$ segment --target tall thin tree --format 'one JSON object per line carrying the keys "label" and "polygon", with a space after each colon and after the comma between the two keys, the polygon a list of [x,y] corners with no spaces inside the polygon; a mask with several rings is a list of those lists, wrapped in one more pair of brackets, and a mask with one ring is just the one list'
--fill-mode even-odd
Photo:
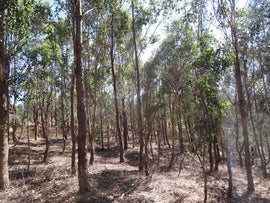
{"label": "tall thin tree", "polygon": [[84,100],[84,87],[83,82],[82,59],[82,16],[82,0],[73,0],[73,5],[76,28],[75,35],[74,51],[75,61],[74,71],[76,80],[77,100],[77,107],[78,129],[78,169],[79,191],[82,193],[88,192],[90,190],[90,186],[88,181],[87,170],[87,159],[86,154],[87,156],[86,145],[86,116]]}
{"label": "tall thin tree", "polygon": [[136,38],[136,34],[135,15],[134,0],[132,0],[132,24],[133,40],[135,59],[135,68],[136,76],[137,94],[137,118],[138,126],[139,144],[140,147],[139,152],[139,171],[142,171],[143,169],[143,149],[144,143],[143,126],[142,119],[141,100],[141,96],[140,77],[139,64],[137,46]]}
{"label": "tall thin tree", "polygon": [[253,191],[254,189],[254,185],[252,173],[251,162],[249,147],[248,127],[247,124],[248,115],[246,111],[245,99],[243,91],[243,87],[242,83],[240,66],[239,55],[239,49],[237,33],[236,20],[235,22],[236,15],[235,4],[235,0],[230,0],[231,12],[231,25],[232,41],[234,48],[234,67],[236,86],[237,92],[241,118],[242,130],[244,141],[245,161],[245,165],[247,176],[247,178],[248,190]]}
{"label": "tall thin tree", "polygon": [[121,132],[120,127],[120,117],[118,105],[117,91],[116,82],[116,77],[114,67],[114,14],[113,12],[115,11],[112,11],[111,22],[111,46],[110,50],[111,64],[111,68],[113,80],[114,97],[115,107],[116,115],[115,113],[116,127],[116,132],[118,136],[119,142],[119,143],[120,163],[124,162],[124,156],[123,141]]}

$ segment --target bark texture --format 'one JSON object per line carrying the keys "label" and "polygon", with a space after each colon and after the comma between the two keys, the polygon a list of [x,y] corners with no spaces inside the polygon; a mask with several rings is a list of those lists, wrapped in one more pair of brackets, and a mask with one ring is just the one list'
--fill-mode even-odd
{"label": "bark texture", "polygon": [[75,76],[76,80],[77,100],[77,106],[78,128],[78,168],[79,190],[80,193],[85,193],[90,190],[90,186],[88,181],[87,170],[87,161],[86,138],[86,116],[84,100],[84,89],[83,82],[82,59],[82,51],[83,47],[82,46],[82,0],[74,0],[73,3],[75,17],[76,29],[75,36],[76,34],[74,47],[75,53]]}
{"label": "bark texture", "polygon": [[[234,66],[236,85],[237,92],[241,118],[242,130],[244,141],[245,161],[245,165],[247,176],[247,178],[248,190],[252,191],[254,190],[254,186],[252,172],[250,155],[249,146],[248,130],[247,125],[247,120],[248,116],[246,112],[245,104],[245,100],[243,91],[243,87],[241,77],[240,65],[239,60],[239,50],[236,27],[232,26],[232,43],[233,41],[235,55],[234,60]],[[233,22],[235,22],[235,16],[233,16]],[[232,11],[236,10],[233,6]]]}
{"label": "bark texture", "polygon": [[0,17],[0,190],[2,190],[6,189],[9,185],[8,159],[8,153],[9,149],[8,144],[8,120],[9,106],[8,95],[9,93],[8,88],[9,66],[9,60],[7,54],[6,56],[4,41],[4,28],[2,24],[3,18],[4,17]]}

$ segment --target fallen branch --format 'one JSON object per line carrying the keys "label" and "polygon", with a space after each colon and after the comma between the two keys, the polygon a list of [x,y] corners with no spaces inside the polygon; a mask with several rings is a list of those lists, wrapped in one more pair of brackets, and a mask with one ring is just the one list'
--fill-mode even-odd
{"label": "fallen branch", "polygon": [[184,154],[184,155],[180,162],[179,166],[179,170],[178,177],[180,175],[183,167],[181,166],[183,166],[183,162],[186,156],[186,154]]}
{"label": "fallen branch", "polygon": [[120,195],[117,200],[119,200],[120,198],[120,200],[124,198],[125,196],[126,195],[132,192],[138,187],[141,185],[145,186],[150,182],[151,182],[153,174],[155,173],[158,167],[157,163],[154,168],[153,166],[153,168],[150,174],[144,178],[140,181],[139,181],[131,188],[125,192]]}

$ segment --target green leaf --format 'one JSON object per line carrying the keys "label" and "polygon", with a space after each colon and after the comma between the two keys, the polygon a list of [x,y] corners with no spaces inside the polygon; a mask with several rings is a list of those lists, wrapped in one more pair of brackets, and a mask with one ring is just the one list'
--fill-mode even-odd
{"label": "green leaf", "polygon": [[5,125],[0,125],[0,132],[1,134],[5,132]]}

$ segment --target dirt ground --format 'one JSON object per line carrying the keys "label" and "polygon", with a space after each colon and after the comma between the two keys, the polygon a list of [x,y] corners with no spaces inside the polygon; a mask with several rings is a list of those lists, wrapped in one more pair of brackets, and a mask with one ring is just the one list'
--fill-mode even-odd
{"label": "dirt ground", "polygon": [[[10,146],[10,161],[9,159],[11,187],[8,190],[0,192],[0,202],[8,203],[11,202],[17,203],[28,202],[60,202],[89,202],[93,203],[112,202],[134,203],[145,202],[162,202],[166,203],[173,202],[202,202],[204,195],[202,170],[199,163],[198,158],[187,155],[184,160],[182,170],[179,172],[179,164],[182,156],[177,157],[174,168],[169,171],[169,149],[163,149],[163,155],[158,166],[155,164],[152,165],[151,174],[148,178],[138,172],[138,163],[137,148],[129,148],[125,153],[125,163],[120,164],[119,161],[117,148],[108,149],[102,150],[97,147],[96,152],[96,157],[94,165],[89,167],[89,179],[91,187],[91,192],[83,195],[78,193],[78,187],[77,176],[71,176],[71,141],[67,140],[66,152],[62,153],[63,140],[59,139],[53,139],[49,151],[49,158],[47,163],[42,162],[45,145],[44,140],[35,141],[31,139],[31,162],[30,169],[27,171],[27,140],[20,141],[15,147]],[[233,176],[234,192],[235,198],[228,200],[226,197],[228,177],[226,163],[222,163],[219,168],[218,172],[208,175],[208,202],[270,202],[270,179],[265,179],[261,176],[258,168],[253,166],[253,171],[255,187],[255,192],[251,193],[246,193],[246,187],[245,170],[235,165],[233,167]]]}

